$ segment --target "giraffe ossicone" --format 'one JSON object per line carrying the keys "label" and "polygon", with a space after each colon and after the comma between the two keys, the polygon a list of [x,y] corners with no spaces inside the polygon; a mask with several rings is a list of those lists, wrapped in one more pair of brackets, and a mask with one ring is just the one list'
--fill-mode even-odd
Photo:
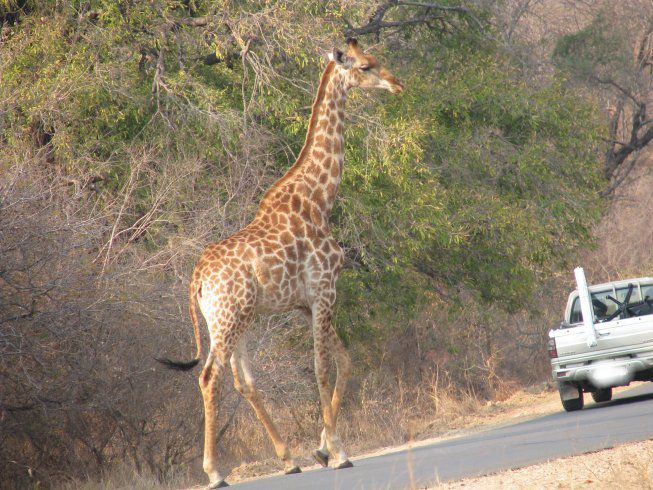
{"label": "giraffe ossicone", "polygon": [[[355,39],[349,39],[347,52],[333,51],[322,75],[309,122],[305,143],[294,165],[263,196],[256,215],[249,225],[226,239],[207,246],[197,263],[191,279],[189,308],[197,346],[197,357],[188,363],[160,359],[167,367],[187,371],[201,362],[202,350],[196,304],[206,320],[210,336],[210,348],[199,379],[205,411],[204,471],[208,474],[211,489],[227,485],[218,471],[216,417],[219,389],[226,366],[230,364],[236,389],[246,398],[269,434],[278,456],[284,461],[286,474],[301,471],[263,404],[252,377],[246,345],[246,331],[257,315],[299,310],[311,317],[314,342],[315,367],[324,424],[319,448],[312,454],[325,467],[331,459],[335,468],[352,467],[336,430],[336,423],[351,366],[350,359],[331,322],[336,296],[336,281],[344,260],[343,250],[331,235],[328,222],[341,179],[344,159],[344,114],[347,91],[355,87],[384,89],[393,93],[403,92],[403,84],[371,55],[363,53]],[[337,373],[334,389],[330,389],[328,381],[329,355],[334,357]]]}

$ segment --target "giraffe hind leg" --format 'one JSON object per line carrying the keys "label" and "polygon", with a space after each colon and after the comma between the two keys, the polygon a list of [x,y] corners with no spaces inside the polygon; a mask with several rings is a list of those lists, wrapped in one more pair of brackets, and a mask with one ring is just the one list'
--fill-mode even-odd
{"label": "giraffe hind leg", "polygon": [[225,485],[226,483],[220,474],[217,468],[217,443],[216,439],[217,431],[216,425],[218,401],[224,370],[224,363],[217,359],[212,350],[199,377],[199,383],[203,398],[205,415],[204,447],[203,468],[209,479],[209,488],[219,488]]}
{"label": "giraffe hind leg", "polygon": [[234,350],[237,340],[251,322],[251,318],[236,314],[236,308],[223,310],[231,313],[226,317],[222,317],[218,323],[217,315],[209,315],[207,321],[211,337],[211,349],[199,378],[199,383],[204,403],[205,417],[204,449],[203,468],[210,481],[209,488],[220,488],[228,485],[221,476],[218,470],[217,443],[217,419],[218,403],[226,365]]}
{"label": "giraffe hind leg", "polygon": [[280,435],[275,425],[265,408],[254,382],[251,372],[246,344],[246,339],[244,336],[239,341],[237,346],[231,358],[231,365],[234,378],[234,384],[236,389],[251,405],[257,417],[261,422],[265,428],[274,446],[276,454],[284,463],[284,470],[286,474],[300,473],[301,469],[295,461],[290,452],[286,444]]}

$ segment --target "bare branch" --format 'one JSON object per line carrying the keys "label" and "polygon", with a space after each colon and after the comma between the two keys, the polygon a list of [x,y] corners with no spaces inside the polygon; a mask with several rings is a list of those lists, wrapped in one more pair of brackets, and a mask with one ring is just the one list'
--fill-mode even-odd
{"label": "bare branch", "polygon": [[597,83],[611,86],[615,88],[625,96],[632,100],[634,102],[639,105],[640,102],[631,91],[628,90],[611,78],[601,78],[597,76],[592,76],[591,79]]}
{"label": "bare branch", "polygon": [[[446,6],[430,2],[426,2],[397,0],[389,0],[378,6],[376,10],[365,25],[357,27],[352,26],[347,20],[347,27],[344,32],[346,37],[352,37],[360,35],[375,33],[378,36],[383,29],[398,27],[411,26],[423,24],[428,26],[430,22],[439,21],[443,22],[444,18],[441,12],[453,12],[462,14],[472,20],[480,29],[484,28],[482,23],[468,8],[461,6]],[[421,10],[419,13],[411,18],[400,20],[386,21],[384,19],[389,10],[395,7],[415,7]]]}
{"label": "bare branch", "polygon": [[637,162],[640,150],[639,148],[632,154],[627,166],[622,169],[622,173],[618,178],[614,179],[611,183],[600,195],[603,197],[607,197],[614,193],[614,192],[626,179],[630,174]]}

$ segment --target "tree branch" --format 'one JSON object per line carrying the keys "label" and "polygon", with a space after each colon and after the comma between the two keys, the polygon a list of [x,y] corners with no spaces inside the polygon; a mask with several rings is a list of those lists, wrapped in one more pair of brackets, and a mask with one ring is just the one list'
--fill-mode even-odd
{"label": "tree branch", "polygon": [[[636,100],[633,96],[633,110],[629,141],[624,143],[616,141],[610,142],[608,149],[606,150],[605,159],[604,174],[607,179],[612,181],[611,185],[601,194],[604,196],[611,194],[615,191],[617,187],[623,183],[635,166],[639,152],[653,140],[653,127],[649,126],[647,130],[642,134],[639,132],[652,121],[646,118],[646,103]],[[616,120],[613,120],[611,126],[611,136],[616,137],[617,128]],[[621,168],[622,171],[621,175],[615,179],[615,177]],[[630,158],[629,164],[624,167],[624,163]],[[617,151],[616,144],[621,145]]]}
{"label": "tree branch", "polygon": [[625,180],[633,169],[637,161],[639,154],[639,148],[633,154],[628,165],[624,170],[622,174],[609,185],[605,190],[600,193],[601,197],[607,197],[613,193]]}
{"label": "tree branch", "polygon": [[[424,24],[429,25],[430,22],[439,20],[443,22],[442,12],[453,12],[461,14],[469,18],[482,30],[483,26],[479,19],[467,8],[462,6],[447,6],[429,2],[424,2],[405,0],[387,0],[386,2],[379,5],[366,24],[358,27],[354,27],[347,21],[347,27],[344,31],[345,37],[354,37],[360,35],[375,33],[378,36],[383,29]],[[419,14],[411,18],[402,20],[386,21],[384,19],[389,10],[395,7],[415,7],[422,10]]]}
{"label": "tree branch", "polygon": [[595,82],[606,85],[611,85],[619,91],[625,96],[632,100],[634,102],[639,105],[640,101],[634,96],[634,94],[610,78],[601,78],[597,76],[593,75],[591,77]]}

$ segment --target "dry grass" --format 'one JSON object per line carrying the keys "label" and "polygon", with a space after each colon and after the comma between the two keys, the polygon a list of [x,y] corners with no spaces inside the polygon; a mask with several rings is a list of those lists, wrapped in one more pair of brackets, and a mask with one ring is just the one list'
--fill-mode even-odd
{"label": "dry grass", "polygon": [[102,476],[99,480],[89,478],[83,481],[75,480],[65,483],[59,487],[63,490],[147,490],[153,489],[169,490],[187,486],[190,480],[187,474],[179,474],[171,476],[167,482],[163,483],[154,476],[142,473],[138,474],[131,465],[126,464],[122,466],[113,468],[111,472]]}
{"label": "dry grass", "polygon": [[650,463],[653,452],[653,441],[649,440],[620,446],[610,449],[552,461],[541,464],[478,478],[467,479],[440,485],[434,488],[445,490],[462,488],[505,489],[518,489],[549,488],[565,489],[584,488],[607,489],[653,489],[653,468]]}

